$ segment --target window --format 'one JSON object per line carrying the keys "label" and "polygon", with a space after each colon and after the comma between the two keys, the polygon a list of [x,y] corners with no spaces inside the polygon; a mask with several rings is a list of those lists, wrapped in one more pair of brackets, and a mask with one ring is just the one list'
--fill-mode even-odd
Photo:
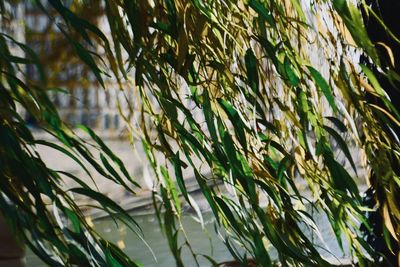
{"label": "window", "polygon": [[103,124],[103,128],[105,129],[109,129],[110,125],[110,121],[109,114],[105,114],[104,117]]}

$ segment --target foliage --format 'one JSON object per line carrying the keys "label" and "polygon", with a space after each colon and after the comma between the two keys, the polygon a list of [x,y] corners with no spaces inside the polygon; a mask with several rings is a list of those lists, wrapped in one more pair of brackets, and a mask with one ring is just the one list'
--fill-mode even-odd
{"label": "foliage", "polygon": [[[341,0],[327,1],[272,0],[228,1],[120,1],[104,0],[104,6],[110,29],[110,33],[104,33],[58,0],[48,1],[64,22],[58,25],[79,57],[89,66],[102,85],[105,78],[94,56],[97,47],[103,47],[107,65],[122,89],[134,86],[138,98],[129,103],[131,108],[125,117],[134,137],[141,141],[153,168],[162,207],[155,203],[159,218],[163,215],[163,228],[178,266],[183,266],[181,252],[184,246],[191,248],[179,219],[182,213],[181,195],[191,205],[196,206],[187,193],[181,169],[189,166],[217,221],[218,228],[227,230],[225,242],[234,257],[245,264],[247,256],[253,258],[259,265],[270,266],[269,245],[276,248],[282,265],[330,266],[302,230],[304,226],[319,235],[309,209],[310,205],[325,212],[340,245],[344,236],[350,247],[348,253],[361,265],[366,265],[370,258],[379,260],[380,256],[363,237],[359,229],[360,223],[370,230],[364,211],[371,211],[362,202],[354,177],[358,172],[349,149],[354,145],[366,158],[365,162],[374,174],[369,184],[376,190],[373,197],[383,222],[381,228],[390,249],[390,236],[398,247],[400,214],[397,200],[400,183],[397,170],[399,146],[393,127],[399,125],[400,115],[370,66],[380,69],[380,74],[393,81],[399,77],[394,66],[382,65],[382,53],[370,39],[364,25],[360,9],[371,16],[379,16],[361,0],[358,7],[350,1]],[[84,157],[85,151],[70,131],[66,135],[54,111],[46,116],[47,99],[42,95],[38,101],[44,127],[60,139],[69,148],[74,147]],[[24,106],[25,98],[18,97],[19,87],[26,91],[31,88],[21,81],[13,88],[13,78],[5,79],[15,63],[22,64],[27,60],[4,56],[3,86]],[[311,199],[305,197],[298,184],[299,179],[305,181],[312,194]],[[343,152],[350,168],[337,161],[336,145]],[[113,250],[113,259],[124,265],[125,257]],[[53,201],[66,193],[57,191],[47,194]],[[227,184],[232,196],[212,185]],[[19,145],[28,143],[14,131],[12,137],[19,137],[14,143]],[[365,53],[368,64],[358,64],[359,53]],[[247,252],[243,256],[235,250],[236,242]],[[23,182],[21,188],[42,187]],[[91,191],[84,191],[95,199],[101,196]],[[81,255],[59,249],[62,255]],[[57,188],[52,175],[50,190]],[[14,174],[15,180],[23,181],[21,174]],[[5,110],[12,110],[13,97]],[[70,201],[75,214],[80,214]],[[186,242],[177,242],[180,235]],[[90,155],[85,158],[94,163]],[[13,157],[22,157],[22,152]],[[200,256],[191,250],[196,258]],[[390,54],[390,46],[385,51]]]}
{"label": "foliage", "polygon": [[[61,121],[55,107],[49,99],[47,93],[53,89],[47,87],[43,69],[38,58],[31,48],[7,35],[6,26],[7,11],[4,7],[2,11],[2,31],[0,35],[0,80],[0,170],[1,184],[0,205],[2,213],[19,236],[42,260],[51,266],[93,266],[102,265],[117,266],[121,263],[125,266],[138,266],[131,260],[116,246],[103,239],[94,229],[72,197],[72,193],[88,196],[94,201],[93,206],[105,211],[115,220],[121,221],[140,234],[140,230],[134,220],[112,200],[88,187],[80,178],[64,171],[47,168],[37,151],[37,145],[47,146],[61,152],[80,165],[87,175],[91,177],[90,167],[94,168],[99,174],[126,188],[133,193],[132,185],[129,181],[137,185],[118,158],[90,129],[82,127],[92,138],[104,160],[100,163],[88,148],[94,144],[88,144],[83,140],[67,125]],[[52,142],[34,138],[22,116],[22,111],[28,112],[38,123],[38,127],[55,138]],[[26,65],[33,65],[41,75],[39,80],[36,84],[26,76]],[[78,186],[65,191],[64,180],[74,180]],[[117,166],[122,173],[123,179],[118,173]]]}

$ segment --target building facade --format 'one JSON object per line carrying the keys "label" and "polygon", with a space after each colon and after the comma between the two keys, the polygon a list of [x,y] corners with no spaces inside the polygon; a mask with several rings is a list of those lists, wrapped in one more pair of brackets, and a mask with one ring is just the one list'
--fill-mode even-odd
{"label": "building facade", "polygon": [[[118,111],[118,105],[124,105],[122,100],[126,96],[126,92],[120,91],[117,84],[110,79],[107,83],[106,89],[102,88],[89,68],[77,57],[73,47],[61,31],[59,27],[65,27],[62,20],[50,7],[46,7],[48,15],[33,2],[26,1],[21,8],[25,18],[25,33],[26,42],[38,55],[45,67],[48,86],[57,90],[49,90],[49,95],[56,106],[62,119],[71,125],[83,124],[99,130],[104,134],[116,135],[122,132],[124,123]],[[88,21],[101,27],[108,27],[102,20],[103,8],[100,1],[86,1],[80,6],[76,6]],[[33,80],[38,79],[38,74],[33,66],[28,66],[27,75]],[[34,126],[35,122],[26,119]],[[84,40],[80,40],[82,44],[86,44]]]}

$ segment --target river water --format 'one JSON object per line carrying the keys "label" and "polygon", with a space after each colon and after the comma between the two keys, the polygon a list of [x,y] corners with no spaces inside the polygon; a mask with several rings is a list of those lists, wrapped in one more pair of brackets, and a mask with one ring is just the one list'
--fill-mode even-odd
{"label": "river water", "polygon": [[[134,217],[143,230],[144,238],[152,249],[157,258],[154,258],[151,251],[135,233],[123,226],[117,227],[114,222],[109,219],[105,219],[94,222],[96,228],[105,238],[118,244],[125,249],[123,251],[133,259],[147,267],[163,266],[170,267],[175,266],[175,261],[170,251],[165,237],[161,231],[156,217],[153,213],[149,215],[138,215]],[[183,224],[189,239],[195,252],[206,254],[212,256],[215,261],[220,262],[232,260],[232,257],[227,249],[214,230],[214,220],[210,212],[206,212],[203,216],[205,224],[205,230],[203,230],[200,224],[189,214],[183,216]],[[315,236],[313,237],[316,244],[320,247],[320,251],[323,256],[333,259],[334,257],[345,258],[345,255],[341,252],[325,215],[316,213],[314,217],[317,225],[320,229],[321,233],[328,248],[325,248],[320,240]],[[41,267],[46,265],[30,252],[27,252],[26,259],[26,267]],[[184,249],[182,253],[185,266],[195,266],[194,260],[188,250]],[[204,257],[199,257],[200,266],[212,266]],[[270,250],[271,258],[277,258],[276,251]]]}

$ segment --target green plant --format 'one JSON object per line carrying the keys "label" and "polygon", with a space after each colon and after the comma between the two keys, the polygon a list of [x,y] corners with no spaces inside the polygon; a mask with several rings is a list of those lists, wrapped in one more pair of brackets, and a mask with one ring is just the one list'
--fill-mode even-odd
{"label": "green plant", "polygon": [[[162,205],[154,204],[178,267],[184,265],[180,255],[183,246],[188,246],[195,258],[200,257],[191,248],[179,219],[182,213],[182,199],[195,206],[187,193],[181,168],[190,167],[220,227],[226,230],[226,244],[236,259],[244,264],[250,255],[261,266],[272,266],[267,244],[276,248],[282,265],[326,266],[331,265],[318,252],[314,244],[302,231],[301,224],[318,233],[309,211],[299,207],[308,204],[325,212],[341,246],[343,235],[350,245],[350,255],[360,266],[367,265],[371,257],[378,259],[380,255],[363,238],[358,228],[362,222],[367,231],[371,231],[364,212],[370,208],[364,206],[352,174],[337,159],[333,145],[337,145],[346,157],[349,166],[358,173],[348,145],[352,144],[366,157],[365,164],[373,170],[374,180],[370,182],[380,193],[372,196],[379,205],[379,215],[385,223],[381,226],[390,249],[390,236],[398,246],[400,215],[398,205],[399,176],[396,172],[399,156],[399,146],[392,128],[399,125],[400,115],[369,66],[358,63],[357,53],[363,52],[370,63],[381,69],[380,74],[396,81],[399,77],[395,67],[382,63],[382,51],[378,52],[365,29],[360,8],[372,16],[379,16],[362,0],[358,6],[344,0],[306,2],[297,0],[277,1],[182,1],[104,1],[105,14],[110,26],[110,39],[95,26],[76,14],[59,0],[49,0],[50,4],[63,21],[60,27],[80,58],[88,65],[103,85],[104,75],[94,57],[96,46],[103,47],[109,67],[121,88],[134,87],[138,94],[125,117],[134,137],[141,141],[153,168]],[[306,181],[313,196],[307,200],[298,189],[296,176]],[[230,185],[234,193],[234,199],[212,185],[223,182]],[[246,252],[244,256],[234,250],[233,241],[239,242]],[[385,27],[390,38],[398,42],[398,37]],[[138,120],[132,122],[131,114],[139,113]],[[179,244],[177,236],[182,236],[185,242]],[[211,176],[203,175],[210,169]],[[384,50],[390,55],[390,47]],[[82,39],[71,38],[77,35]]]}
{"label": "green plant", "polygon": [[[48,92],[55,89],[47,88],[45,72],[40,63],[39,59],[31,48],[7,34],[7,10],[3,8],[1,13],[2,31],[0,35],[0,168],[1,185],[0,204],[2,214],[21,240],[45,262],[51,266],[98,266],[117,266],[122,263],[125,267],[138,265],[131,260],[116,246],[103,239],[87,221],[71,194],[74,193],[88,197],[93,200],[93,207],[103,209],[115,220],[126,224],[134,231],[140,234],[140,229],[134,220],[125,211],[109,198],[86,185],[80,178],[64,171],[47,168],[37,151],[37,145],[47,146],[61,152],[80,165],[88,176],[92,178],[91,168],[101,175],[124,187],[132,193],[137,185],[118,158],[101,140],[93,131],[83,126],[81,128],[89,134],[92,139],[92,145],[78,137],[76,133],[60,119],[56,109],[48,97]],[[21,115],[22,111],[31,115],[38,123],[39,128],[54,137],[54,141],[41,140],[34,137]],[[33,65],[41,76],[36,83],[26,76],[26,65]],[[77,187],[66,190],[64,181],[69,179],[76,181]],[[101,163],[88,148],[94,145],[101,156]]]}

